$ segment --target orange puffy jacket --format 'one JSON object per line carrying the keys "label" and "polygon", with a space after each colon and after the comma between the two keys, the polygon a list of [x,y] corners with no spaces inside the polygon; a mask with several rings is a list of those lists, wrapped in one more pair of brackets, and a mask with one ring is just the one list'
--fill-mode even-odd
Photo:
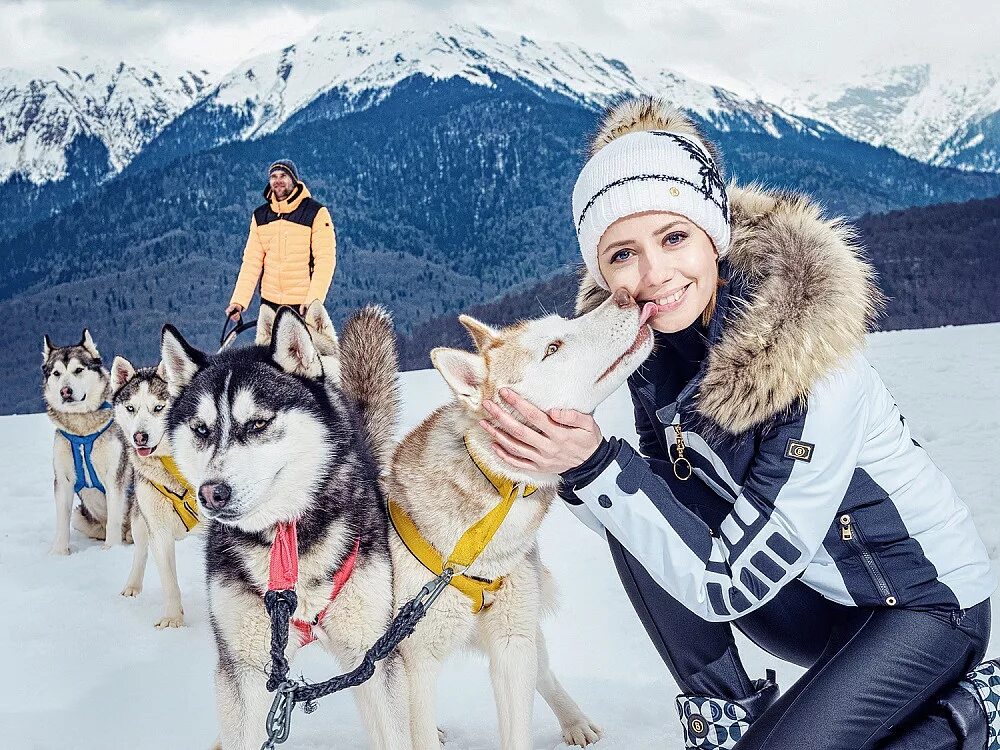
{"label": "orange puffy jacket", "polygon": [[332,220],[328,209],[313,199],[305,185],[299,182],[286,200],[278,201],[268,192],[269,202],[254,210],[241,267],[231,301],[247,308],[252,298],[259,278],[262,298],[277,304],[298,305],[307,304],[316,299],[324,301],[334,274],[336,241]]}

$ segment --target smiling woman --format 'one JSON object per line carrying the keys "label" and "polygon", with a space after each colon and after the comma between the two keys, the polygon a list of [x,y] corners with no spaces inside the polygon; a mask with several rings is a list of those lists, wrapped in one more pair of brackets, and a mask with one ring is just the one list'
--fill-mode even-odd
{"label": "smiling woman", "polygon": [[719,282],[718,253],[707,233],[684,216],[662,211],[649,211],[628,216],[618,220],[604,233],[598,246],[599,271],[612,289],[626,289],[636,301],[654,304],[650,324],[655,331],[673,333],[689,327],[700,314],[706,323],[710,319]]}
{"label": "smiling woman", "polygon": [[[592,310],[612,293],[638,299],[655,335],[655,351],[629,380],[641,453],[617,438],[604,439],[593,417],[569,410],[546,416],[515,394],[501,394],[536,431],[519,444],[500,433],[526,430],[490,404],[497,455],[520,469],[562,472],[562,494],[572,511],[606,539],[619,574],[640,619],[684,694],[676,700],[688,747],[750,749],[798,747],[826,750],[984,748],[1000,728],[995,707],[985,706],[976,688],[987,694],[996,663],[980,664],[990,637],[990,597],[997,575],[964,503],[911,434],[890,393],[861,353],[865,333],[882,302],[872,269],[842,223],[826,219],[807,198],[724,185],[715,149],[681,111],[654,100],[635,100],[609,111],[574,188],[573,209],[581,253],[588,270],[578,297],[578,313]],[[743,668],[730,622],[766,651],[809,670],[780,697],[772,674],[753,682]]]}

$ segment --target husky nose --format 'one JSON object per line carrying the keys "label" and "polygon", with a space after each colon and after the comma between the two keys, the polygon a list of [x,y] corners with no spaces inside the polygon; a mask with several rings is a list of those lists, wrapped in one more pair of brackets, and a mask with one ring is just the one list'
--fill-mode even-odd
{"label": "husky nose", "polygon": [[621,309],[626,309],[637,306],[635,301],[626,289],[620,288],[613,294],[613,299],[616,305]]}
{"label": "husky nose", "polygon": [[148,439],[148,434],[144,432],[135,432],[133,436],[134,444],[138,447],[142,447],[147,445]]}
{"label": "husky nose", "polygon": [[68,386],[64,386],[60,391],[60,396],[63,398],[68,398],[72,397],[73,393],[72,388]]}
{"label": "husky nose", "polygon": [[209,510],[218,511],[225,507],[228,503],[231,497],[231,490],[228,484],[224,483],[205,483],[200,486],[199,491],[200,498],[204,506]]}

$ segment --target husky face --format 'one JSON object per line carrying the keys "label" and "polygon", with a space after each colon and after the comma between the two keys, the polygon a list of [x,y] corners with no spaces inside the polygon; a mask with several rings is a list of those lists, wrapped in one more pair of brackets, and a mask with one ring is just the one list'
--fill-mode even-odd
{"label": "husky face", "polygon": [[84,329],[81,340],[78,344],[62,347],[55,346],[46,334],[43,341],[43,392],[46,403],[55,411],[69,413],[83,413],[97,410],[105,398],[108,382],[108,374],[103,368],[101,357],[88,330]]}
{"label": "husky face", "polygon": [[458,398],[473,410],[478,410],[483,400],[496,398],[500,388],[509,387],[541,409],[568,408],[589,413],[623,383],[651,353],[653,346],[652,330],[646,324],[650,311],[640,308],[624,290],[620,290],[591,313],[569,320],[556,315],[519,323],[504,329],[496,329],[466,316],[459,317],[475,341],[479,353],[473,354],[459,350],[439,348],[432,351],[432,360]]}
{"label": "husky face", "polygon": [[169,455],[170,451],[169,442],[166,438],[166,411],[170,398],[162,366],[136,369],[128,360],[119,356],[113,362],[111,374],[113,393],[112,402],[116,422],[121,429],[126,441],[140,456]]}
{"label": "husky face", "polygon": [[351,426],[342,404],[326,382],[320,356],[303,321],[291,309],[283,309],[277,314],[271,345],[228,350],[211,358],[190,346],[172,326],[164,326],[161,349],[168,388],[177,396],[168,411],[168,432],[174,457],[181,471],[198,490],[198,501],[207,517],[249,532],[263,531],[278,522],[295,520],[309,509],[319,489],[335,472],[338,449]]}

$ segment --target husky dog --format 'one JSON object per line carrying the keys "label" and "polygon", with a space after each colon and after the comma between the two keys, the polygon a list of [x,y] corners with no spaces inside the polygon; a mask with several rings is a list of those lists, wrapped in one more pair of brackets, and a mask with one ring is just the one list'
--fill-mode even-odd
{"label": "husky dog", "polygon": [[[393,422],[386,409],[395,409],[397,369],[393,347],[391,363],[377,371],[386,377],[368,382],[364,391],[357,394],[358,411],[335,383],[326,378],[323,363],[307,327],[294,311],[284,308],[276,315],[271,345],[228,350],[210,357],[191,347],[171,325],[164,328],[161,351],[168,386],[175,399],[168,411],[168,435],[180,470],[197,489],[201,513],[208,520],[207,566],[210,618],[217,645],[216,695],[221,727],[219,746],[225,750],[257,750],[265,739],[264,724],[272,698],[266,690],[271,628],[262,597],[269,584],[271,545],[292,528],[298,556],[297,605],[293,618],[287,656],[316,638],[338,659],[343,669],[353,668],[387,627],[392,617],[392,574],[384,496],[372,445],[388,438],[379,427]],[[378,664],[374,676],[354,691],[373,746],[391,750],[410,748],[405,675],[400,657],[395,653]],[[391,321],[384,315],[380,322],[392,338]]]}
{"label": "husky dog", "polygon": [[113,361],[111,379],[114,392],[112,399],[115,420],[133,467],[135,504],[132,516],[132,531],[135,545],[132,569],[121,595],[128,597],[138,596],[141,591],[150,543],[165,597],[164,615],[154,624],[158,628],[183,626],[183,611],[176,569],[175,541],[199,528],[196,493],[177,471],[170,454],[170,444],[166,434],[166,412],[170,399],[162,366],[136,369],[128,360],[119,356]]}
{"label": "husky dog", "polygon": [[[112,411],[107,399],[109,392],[109,377],[89,331],[85,328],[80,343],[70,346],[56,347],[46,334],[43,343],[43,392],[48,415],[56,428],[53,451],[54,489],[56,504],[56,534],[50,553],[62,555],[70,554],[69,533],[71,521],[74,528],[92,538],[105,541],[105,549],[118,544],[129,537],[126,509],[126,495],[128,464],[118,433],[112,429]],[[80,506],[73,507],[74,493],[80,498]]]}
{"label": "husky dog", "polygon": [[517,493],[508,514],[485,549],[461,573],[458,586],[449,586],[410,637],[400,645],[410,683],[412,739],[416,750],[439,748],[435,717],[436,675],[445,656],[471,642],[486,651],[497,705],[502,749],[526,750],[532,747],[530,732],[534,691],[538,691],[558,717],[566,743],[584,746],[598,740],[602,733],[584,714],[551,673],[539,621],[541,612],[555,610],[555,588],[537,550],[536,533],[555,497],[559,475],[532,474],[503,463],[491,448],[491,439],[478,422],[488,416],[481,404],[491,399],[508,409],[497,394],[507,386],[542,409],[569,408],[590,412],[631,374],[652,350],[652,334],[635,302],[624,292],[586,316],[571,320],[550,316],[497,330],[466,316],[459,317],[474,339],[478,353],[441,348],[431,351],[432,362],[454,392],[455,400],[437,410],[403,439],[395,453],[388,482],[392,520],[398,533],[390,535],[397,603],[411,598],[428,580],[431,570],[436,573],[466,532],[501,503],[505,493]]}

